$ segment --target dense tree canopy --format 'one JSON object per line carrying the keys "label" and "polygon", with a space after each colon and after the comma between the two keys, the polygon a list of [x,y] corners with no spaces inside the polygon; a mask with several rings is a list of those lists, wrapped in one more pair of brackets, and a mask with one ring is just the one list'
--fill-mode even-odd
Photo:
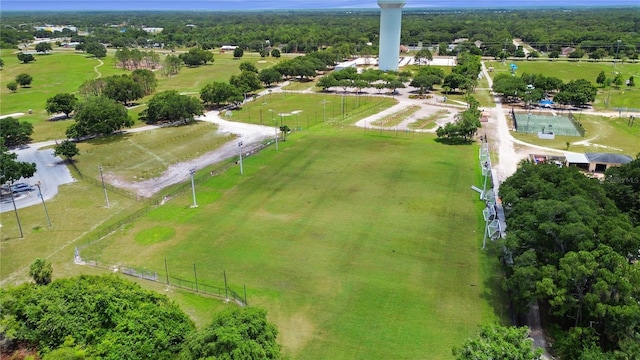
{"label": "dense tree canopy", "polygon": [[200,97],[203,103],[217,106],[228,103],[239,103],[243,101],[243,96],[241,90],[225,82],[214,82],[206,85],[200,90]]}
{"label": "dense tree canopy", "polygon": [[[640,333],[640,268],[632,262],[639,257],[640,241],[640,227],[634,227],[627,214],[622,212],[608,196],[605,190],[608,184],[586,177],[576,167],[560,168],[554,165],[524,162],[517,171],[500,186],[500,193],[507,215],[508,236],[502,245],[507,275],[506,285],[517,311],[523,313],[527,311],[530,304],[537,299],[547,305],[553,321],[567,332],[560,335],[556,347],[561,353],[570,354],[588,348],[585,344],[569,340],[574,332],[592,328],[597,341],[593,343],[605,351],[628,351],[624,348],[636,339]],[[624,194],[624,188],[617,193]],[[566,358],[579,358],[572,355]]]}
{"label": "dense tree canopy", "polygon": [[532,341],[528,336],[528,327],[506,327],[498,325],[487,325],[481,327],[478,338],[467,339],[461,347],[457,347],[452,350],[456,360],[488,360],[507,359],[530,360],[537,360],[541,358],[542,349],[534,350],[532,346]]}
{"label": "dense tree canopy", "polygon": [[0,119],[0,137],[2,138],[3,144],[7,147],[13,147],[26,144],[31,141],[31,136],[33,133],[33,126],[30,122],[26,121],[21,122],[17,119],[12,117],[8,117]]}
{"label": "dense tree canopy", "polygon": [[607,196],[613,200],[621,211],[628,214],[636,226],[640,226],[640,154],[636,159],[629,163],[619,167],[612,167],[606,171],[605,186]]}
{"label": "dense tree canopy", "polygon": [[214,61],[213,53],[208,51],[196,48],[192,48],[186,53],[179,54],[179,58],[188,66],[196,66],[205,65],[209,62],[213,63]]}
{"label": "dense tree canopy", "polygon": [[[143,87],[140,83],[135,81],[133,77],[128,75],[116,75],[105,78],[106,85],[102,91],[102,95],[103,95],[126,106],[130,102],[141,98],[145,95]],[[146,84],[147,77],[137,76],[142,80],[140,81],[148,86],[146,87],[153,86],[152,84]]]}
{"label": "dense tree canopy", "polygon": [[561,104],[577,106],[582,106],[594,101],[597,93],[597,88],[588,81],[584,79],[579,79],[577,80],[573,80],[568,83],[563,85],[558,93],[554,97],[554,101]]}
{"label": "dense tree canopy", "polygon": [[115,359],[165,359],[176,358],[181,349],[184,339],[194,330],[194,326],[188,318],[177,306],[162,295],[141,289],[139,285],[122,279],[116,275],[104,276],[93,276],[83,275],[75,278],[57,280],[45,286],[26,284],[17,287],[3,288],[0,293],[0,298],[3,305],[2,317],[0,322],[5,330],[4,335],[9,338],[35,345],[42,355],[64,346],[70,337],[79,345],[83,345],[90,358]]}
{"label": "dense tree canopy", "polygon": [[132,127],[133,121],[127,112],[127,108],[104,96],[98,96],[96,97],[90,97],[78,104],[74,118],[75,122],[66,131],[67,137],[72,138],[79,138],[91,135],[108,135],[125,127]]}
{"label": "dense tree canopy", "polygon": [[202,115],[204,109],[202,105],[197,99],[187,95],[182,95],[177,91],[173,90],[169,90],[154,95],[149,102],[147,109],[143,110],[140,116],[142,120],[150,124],[161,122],[179,122],[185,124],[193,122],[196,116]]}
{"label": "dense tree canopy", "polygon": [[184,360],[213,359],[229,360],[252,359],[280,359],[280,348],[276,341],[278,331],[276,327],[267,321],[265,311],[257,308],[232,308],[216,314],[211,324],[204,329],[193,334],[187,340],[180,358]]}
{"label": "dense tree canopy", "polygon": [[68,118],[70,114],[75,108],[78,102],[78,100],[75,95],[67,93],[59,93],[48,99],[46,103],[46,110],[48,114],[64,113],[66,118]]}

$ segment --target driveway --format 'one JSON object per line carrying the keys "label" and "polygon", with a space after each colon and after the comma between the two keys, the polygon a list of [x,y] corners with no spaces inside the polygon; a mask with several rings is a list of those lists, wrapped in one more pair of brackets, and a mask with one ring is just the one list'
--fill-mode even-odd
{"label": "driveway", "polygon": [[[41,148],[54,145],[56,141],[46,141],[48,142],[34,143],[14,151],[18,156],[18,161],[35,163],[37,171],[32,178],[19,180],[16,182],[24,182],[34,186],[34,191],[23,193],[15,197],[15,203],[17,208],[22,208],[41,203],[37,187],[34,185],[40,181],[40,189],[45,200],[53,198],[58,192],[59,186],[65,184],[75,181],[66,165],[64,164],[62,159],[53,155],[54,151],[53,149],[38,150]],[[4,212],[13,210],[13,205],[10,198],[0,202],[0,212]]]}

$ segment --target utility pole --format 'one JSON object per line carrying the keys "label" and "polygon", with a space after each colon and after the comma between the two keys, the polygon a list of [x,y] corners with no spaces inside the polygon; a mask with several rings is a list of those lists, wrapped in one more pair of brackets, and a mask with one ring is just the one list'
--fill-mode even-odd
{"label": "utility pole", "polygon": [[238,144],[239,152],[239,158],[240,172],[241,176],[243,174],[243,170],[242,153],[242,148],[243,142],[241,141],[240,140]]}
{"label": "utility pole", "polygon": [[50,227],[52,226],[51,223],[50,219],[45,203],[41,190],[41,183],[39,180],[35,185],[37,186],[39,194],[40,199],[41,198],[45,213],[47,220],[49,228]]}
{"label": "utility pole", "polygon": [[99,168],[101,179],[104,192],[106,204],[106,208],[109,208],[110,206],[107,192],[106,185],[104,180],[103,171],[102,165],[98,165]]}
{"label": "utility pole", "polygon": [[191,208],[197,208],[198,206],[196,202],[196,197],[194,179],[194,175],[196,171],[196,169],[195,168],[191,168],[189,171],[189,172],[191,176],[192,194],[193,198],[193,206],[192,204]]}

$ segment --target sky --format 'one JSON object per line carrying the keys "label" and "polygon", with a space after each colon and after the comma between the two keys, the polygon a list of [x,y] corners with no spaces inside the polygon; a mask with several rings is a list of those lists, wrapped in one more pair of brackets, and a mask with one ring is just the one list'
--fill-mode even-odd
{"label": "sky", "polygon": [[[136,10],[159,11],[165,10],[200,11],[266,10],[324,9],[359,8],[377,8],[376,0],[292,0],[278,1],[256,0],[129,0],[50,0],[46,1],[36,0],[0,0],[0,11],[90,11],[103,10],[126,11]],[[507,1],[487,0],[406,0],[406,8],[476,8],[553,7],[633,6],[640,8],[640,0],[511,0]]]}

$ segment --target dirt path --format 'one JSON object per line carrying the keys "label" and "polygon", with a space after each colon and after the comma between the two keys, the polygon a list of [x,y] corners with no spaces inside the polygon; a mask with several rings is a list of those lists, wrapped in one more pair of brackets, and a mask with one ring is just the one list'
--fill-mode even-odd
{"label": "dirt path", "polygon": [[[189,170],[194,168],[197,170],[238,155],[239,154],[238,141],[243,141],[243,152],[247,152],[267,138],[273,138],[277,135],[275,128],[266,126],[232,122],[221,119],[217,110],[206,114],[197,120],[214,123],[219,126],[218,133],[225,134],[234,134],[238,136],[237,140],[228,142],[221,147],[197,158],[184,162],[174,164],[169,166],[167,170],[159,177],[139,182],[130,182],[119,178],[110,173],[105,174],[105,180],[112,185],[129,190],[142,197],[149,197],[166,187],[175,184],[186,181],[190,176]],[[152,130],[155,126],[150,126],[136,129],[136,131]]]}
{"label": "dirt path", "polygon": [[93,67],[94,71],[98,74],[97,75],[94,79],[98,79],[102,77],[102,73],[97,69],[105,64],[104,63],[102,60],[98,59],[99,64]]}

